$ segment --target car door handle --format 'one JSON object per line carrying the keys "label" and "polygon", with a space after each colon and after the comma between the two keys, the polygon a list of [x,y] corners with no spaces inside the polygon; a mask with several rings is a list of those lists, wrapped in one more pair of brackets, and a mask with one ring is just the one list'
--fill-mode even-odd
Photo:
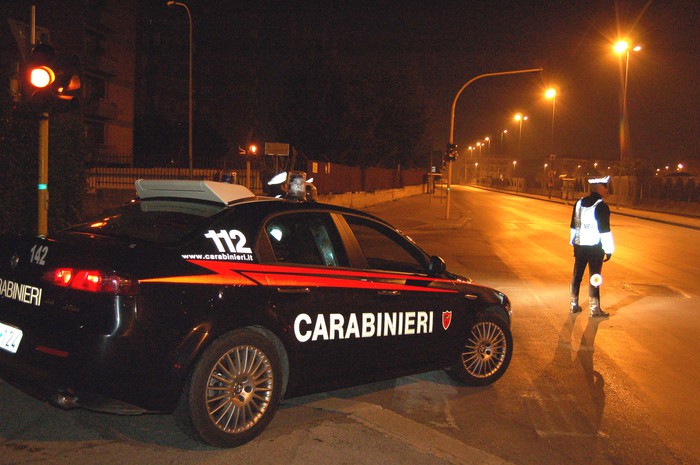
{"label": "car door handle", "polygon": [[280,293],[299,294],[306,293],[310,293],[310,288],[306,287],[278,287],[277,290]]}
{"label": "car door handle", "polygon": [[383,290],[378,292],[379,295],[396,296],[400,295],[400,291],[396,290]]}

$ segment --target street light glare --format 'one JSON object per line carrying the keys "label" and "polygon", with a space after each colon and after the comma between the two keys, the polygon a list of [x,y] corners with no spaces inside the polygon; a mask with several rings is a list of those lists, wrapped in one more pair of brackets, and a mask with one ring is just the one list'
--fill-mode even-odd
{"label": "street light glare", "polygon": [[621,55],[630,51],[637,52],[641,51],[642,47],[640,45],[636,45],[632,48],[627,40],[621,40],[614,44],[613,49],[615,53]]}
{"label": "street light glare", "polygon": [[545,93],[545,97],[548,99],[552,99],[556,97],[557,93],[556,89],[552,88],[548,88]]}
{"label": "street light glare", "polygon": [[615,43],[613,49],[616,53],[621,54],[626,52],[629,48],[629,44],[628,42],[623,40],[624,41],[619,41]]}

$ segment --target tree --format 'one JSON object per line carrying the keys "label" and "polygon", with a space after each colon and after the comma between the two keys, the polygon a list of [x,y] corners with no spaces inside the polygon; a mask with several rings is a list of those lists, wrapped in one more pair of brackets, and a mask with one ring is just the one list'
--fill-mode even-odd
{"label": "tree", "polygon": [[287,140],[311,158],[364,167],[406,167],[419,166],[426,160],[429,149],[426,137],[426,113],[418,78],[380,63],[362,66],[354,66],[350,60],[338,58],[335,54],[322,51],[314,55],[307,50],[303,60],[291,59],[283,84],[282,97],[277,109],[271,111],[280,140]]}
{"label": "tree", "polygon": [[64,115],[51,118],[49,142],[49,190],[50,194],[49,215],[49,232],[62,229],[77,222],[82,219],[82,210],[87,189],[88,170],[87,163],[90,156],[89,146],[82,123],[77,119],[69,115]]}
{"label": "tree", "polygon": [[[3,168],[0,172],[0,183],[3,187],[0,199],[0,229],[4,232],[37,233],[38,126],[36,116],[32,114],[14,112],[4,96],[0,112],[0,163]],[[89,152],[83,128],[79,121],[67,114],[56,117],[51,116],[49,142],[49,232],[54,231],[79,221],[87,184],[87,171],[86,164]]]}

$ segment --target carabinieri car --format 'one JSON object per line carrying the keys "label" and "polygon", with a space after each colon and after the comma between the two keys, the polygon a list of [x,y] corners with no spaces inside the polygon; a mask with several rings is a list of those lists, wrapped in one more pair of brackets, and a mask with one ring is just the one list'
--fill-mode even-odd
{"label": "carabinieri car", "polygon": [[476,387],[489,384],[502,377],[512,357],[511,310],[509,299],[502,293],[446,271],[444,261],[421,250],[413,241],[382,220],[359,211],[316,202],[258,197],[243,186],[209,181],[138,180],[136,200],[90,221],[45,237],[3,236],[0,243],[0,371],[4,379],[32,394],[64,408],[77,407],[123,413],[152,411],[173,413],[184,431],[199,440],[217,447],[234,447],[255,438],[269,423],[283,398],[444,368],[457,380]]}

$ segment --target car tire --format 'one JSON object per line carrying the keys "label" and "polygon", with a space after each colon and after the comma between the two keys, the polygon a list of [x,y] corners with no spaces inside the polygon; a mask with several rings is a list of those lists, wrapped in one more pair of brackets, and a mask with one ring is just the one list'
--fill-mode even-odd
{"label": "car tire", "polygon": [[448,374],[456,380],[471,386],[486,386],[496,381],[506,372],[512,356],[513,346],[512,334],[508,324],[504,319],[495,314],[484,314],[477,317],[469,329],[466,340],[457,356],[457,362],[447,370]]}
{"label": "car tire", "polygon": [[280,359],[274,344],[263,334],[251,329],[240,329],[225,334],[212,343],[205,351],[195,367],[184,391],[175,415],[178,424],[185,433],[215,447],[236,447],[250,441],[262,432],[273,418],[281,399],[283,383]]}

